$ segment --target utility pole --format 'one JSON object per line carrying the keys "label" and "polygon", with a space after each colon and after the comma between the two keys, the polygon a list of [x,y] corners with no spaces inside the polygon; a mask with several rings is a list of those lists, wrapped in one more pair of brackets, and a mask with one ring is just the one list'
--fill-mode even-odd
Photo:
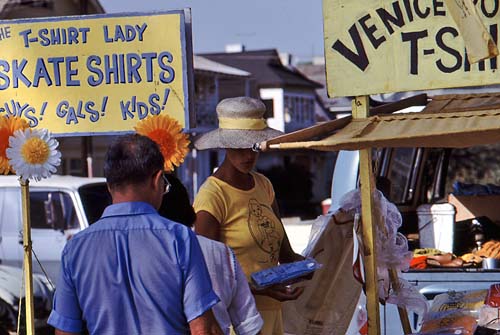
{"label": "utility pole", "polygon": [[[91,136],[81,136],[81,152],[82,170],[83,176],[89,177],[93,177],[93,144]],[[79,8],[80,15],[84,15],[88,14],[88,0],[80,0],[80,10]]]}

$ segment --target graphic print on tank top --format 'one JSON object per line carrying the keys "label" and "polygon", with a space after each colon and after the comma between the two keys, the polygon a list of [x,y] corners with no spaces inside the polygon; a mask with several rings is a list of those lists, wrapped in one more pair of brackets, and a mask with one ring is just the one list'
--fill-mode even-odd
{"label": "graphic print on tank top", "polygon": [[249,204],[249,209],[248,226],[251,234],[255,242],[261,250],[263,250],[267,255],[266,259],[259,259],[256,261],[263,263],[277,263],[279,256],[279,251],[281,244],[281,240],[276,221],[271,218],[275,215],[270,207],[260,203],[255,199],[250,199]]}

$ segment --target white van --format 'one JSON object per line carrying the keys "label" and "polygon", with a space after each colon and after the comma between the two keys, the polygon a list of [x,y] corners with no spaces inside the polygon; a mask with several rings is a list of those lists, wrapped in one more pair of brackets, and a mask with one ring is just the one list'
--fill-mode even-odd
{"label": "white van", "polygon": [[[111,201],[104,178],[90,178],[54,175],[50,178],[29,184],[30,194],[30,202],[31,234],[33,246],[33,272],[44,273],[36,260],[38,259],[52,282],[56,283],[59,271],[61,253],[66,243],[73,235],[99,219],[104,209]],[[23,226],[21,204],[21,189],[17,176],[0,176],[0,260],[2,264],[22,267],[23,257],[22,234]]]}

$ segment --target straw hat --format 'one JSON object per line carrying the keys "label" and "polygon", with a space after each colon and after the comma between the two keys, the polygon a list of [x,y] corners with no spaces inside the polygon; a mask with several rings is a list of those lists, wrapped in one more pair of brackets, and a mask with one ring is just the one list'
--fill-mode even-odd
{"label": "straw hat", "polygon": [[204,134],[197,138],[194,142],[195,147],[199,150],[221,148],[228,149],[243,149],[252,148],[255,143],[261,142],[277,136],[283,135],[283,132],[268,127],[263,116],[266,110],[266,108],[262,101],[248,97],[236,97],[222,100],[216,107],[219,123],[219,128]]}

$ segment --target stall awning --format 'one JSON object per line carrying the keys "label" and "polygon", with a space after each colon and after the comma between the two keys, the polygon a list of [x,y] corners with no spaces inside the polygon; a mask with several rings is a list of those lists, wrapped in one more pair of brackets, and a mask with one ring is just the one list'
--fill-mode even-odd
{"label": "stall awning", "polygon": [[500,142],[500,94],[496,93],[487,94],[447,95],[433,97],[431,102],[419,113],[410,113],[373,116],[365,119],[353,119],[349,118],[336,120],[275,138],[260,144],[263,150],[274,149],[294,149],[305,148],[326,151],[349,150],[356,150],[374,147],[445,147],[456,148]]}

